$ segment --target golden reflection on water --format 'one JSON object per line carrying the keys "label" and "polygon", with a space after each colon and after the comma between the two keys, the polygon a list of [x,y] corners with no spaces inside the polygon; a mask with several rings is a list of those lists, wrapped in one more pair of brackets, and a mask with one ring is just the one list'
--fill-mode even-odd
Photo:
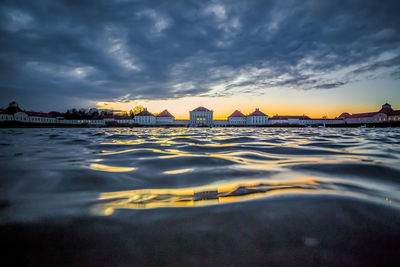
{"label": "golden reflection on water", "polygon": [[134,170],[137,168],[131,167],[122,167],[112,166],[101,164],[94,164],[94,163],[90,165],[90,168],[93,170],[109,172],[129,172]]}
{"label": "golden reflection on water", "polygon": [[283,158],[256,151],[247,151],[246,155],[253,155],[260,158],[259,159],[244,157],[242,152],[214,153],[192,153],[175,149],[167,149],[145,148],[133,148],[117,151],[112,151],[102,150],[100,155],[114,155],[127,153],[141,151],[147,151],[159,154],[156,158],[165,159],[179,157],[207,157],[223,159],[239,164],[240,167],[246,169],[268,169],[272,170],[280,165],[289,165],[303,163],[335,163],[340,162],[340,160],[330,159],[324,159],[320,157],[310,156],[299,156],[295,159]]}
{"label": "golden reflection on water", "polygon": [[180,174],[192,171],[195,169],[192,168],[188,168],[184,169],[179,169],[167,171],[162,172],[165,174]]}
{"label": "golden reflection on water", "polygon": [[110,192],[102,193],[98,199],[110,201],[96,206],[94,210],[97,214],[108,215],[113,213],[115,209],[146,209],[172,207],[189,207],[213,205],[245,201],[281,194],[305,194],[327,192],[329,190],[324,190],[319,187],[320,183],[316,178],[303,178],[290,181],[274,180],[260,180],[233,182],[196,187],[169,189],[146,189],[126,191]]}

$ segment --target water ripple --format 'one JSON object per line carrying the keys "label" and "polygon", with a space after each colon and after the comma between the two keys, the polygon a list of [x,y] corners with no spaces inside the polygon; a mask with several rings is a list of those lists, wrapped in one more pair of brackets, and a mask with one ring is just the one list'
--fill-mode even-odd
{"label": "water ripple", "polygon": [[[46,193],[68,192],[72,193],[91,192],[99,194],[101,199],[113,199],[123,194],[125,198],[105,203],[108,209],[116,203],[138,207],[168,207],[240,202],[273,195],[302,194],[325,194],[357,197],[378,202],[388,196],[396,206],[399,193],[400,170],[398,163],[400,156],[400,131],[396,129],[325,129],[273,128],[202,129],[180,128],[167,129],[159,128],[112,128],[108,129],[1,129],[0,162],[3,175],[0,186],[6,201],[24,196]],[[138,194],[147,194],[153,196],[145,201],[131,201]],[[189,191],[194,193],[180,198],[180,192]],[[208,198],[199,200],[197,196],[202,194]],[[303,181],[305,176],[307,182],[299,183],[299,179]],[[371,182],[381,186],[371,187]],[[219,193],[209,195],[207,191]],[[231,188],[225,191],[227,183]],[[30,205],[35,206],[33,200]]]}

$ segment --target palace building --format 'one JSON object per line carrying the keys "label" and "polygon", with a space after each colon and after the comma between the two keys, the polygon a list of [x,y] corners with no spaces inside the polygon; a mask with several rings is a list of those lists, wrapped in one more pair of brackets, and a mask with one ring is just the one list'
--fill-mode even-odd
{"label": "palace building", "polygon": [[390,104],[385,103],[379,111],[373,112],[351,114],[344,112],[338,117],[334,119],[321,118],[313,119],[305,115],[299,116],[288,116],[276,115],[270,118],[257,108],[247,116],[238,110],[236,110],[225,120],[213,120],[213,111],[201,106],[189,112],[191,120],[175,120],[175,117],[167,110],[163,110],[160,114],[154,115],[145,108],[138,114],[134,116],[118,115],[107,111],[100,114],[96,109],[92,109],[87,112],[82,111],[82,116],[75,110],[76,115],[71,115],[70,111],[64,114],[56,112],[45,113],[41,112],[28,111],[22,110],[13,100],[6,109],[0,109],[0,122],[5,125],[15,122],[19,124],[55,124],[82,125],[98,127],[105,126],[132,126],[136,125],[151,126],[167,126],[169,125],[183,127],[203,127],[252,126],[304,126],[335,125],[339,126],[350,125],[358,125],[389,123],[397,126],[400,122],[400,110],[393,110]]}
{"label": "palace building", "polygon": [[228,118],[228,123],[231,125],[246,125],[247,119],[247,118],[243,113],[238,110],[235,110]]}
{"label": "palace building", "polygon": [[191,111],[190,112],[190,125],[195,127],[198,126],[213,126],[213,111],[208,109],[204,107],[199,107],[195,109]]}
{"label": "palace building", "polygon": [[255,108],[257,109],[252,113],[247,116],[247,125],[266,125],[268,122],[268,116],[259,110],[259,108]]}
{"label": "palace building", "polygon": [[167,110],[164,110],[156,116],[156,124],[159,125],[170,125],[174,123],[175,119],[173,115]]}
{"label": "palace building", "polygon": [[144,125],[153,125],[156,123],[156,119],[154,115],[147,110],[147,108],[144,108],[141,112],[136,115],[135,116],[135,121],[137,124]]}
{"label": "palace building", "polygon": [[348,124],[379,123],[381,122],[400,121],[400,110],[394,110],[392,109],[390,104],[386,103],[385,103],[379,111],[375,112],[362,113],[350,114],[346,112],[342,113],[338,118],[343,120]]}

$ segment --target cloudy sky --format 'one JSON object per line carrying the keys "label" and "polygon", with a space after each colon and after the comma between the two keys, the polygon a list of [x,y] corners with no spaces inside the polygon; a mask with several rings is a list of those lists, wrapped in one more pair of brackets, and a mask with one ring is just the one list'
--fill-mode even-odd
{"label": "cloudy sky", "polygon": [[291,112],[332,115],[340,111],[362,111],[377,107],[387,100],[400,109],[400,2],[396,0],[351,0],[337,1],[323,0],[195,1],[129,1],[121,0],[93,1],[77,0],[3,1],[0,6],[0,106],[6,106],[9,101],[17,100],[23,108],[47,111],[54,109],[61,111],[71,107],[86,107],[93,106],[126,109],[138,104],[150,106],[155,113],[167,107],[179,117],[200,104],[208,106],[221,115],[238,108],[248,113],[257,106],[263,108],[271,115]]}

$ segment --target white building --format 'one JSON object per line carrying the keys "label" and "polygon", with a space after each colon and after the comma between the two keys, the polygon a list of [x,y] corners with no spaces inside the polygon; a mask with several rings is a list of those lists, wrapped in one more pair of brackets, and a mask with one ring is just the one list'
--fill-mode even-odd
{"label": "white building", "polygon": [[14,121],[17,121],[27,123],[30,121],[28,116],[25,112],[21,111],[14,113]]}
{"label": "white building", "polygon": [[53,116],[47,113],[38,112],[28,111],[23,112],[26,113],[29,119],[29,122],[32,123],[57,123],[57,119]]}
{"label": "white building", "polygon": [[103,116],[103,120],[107,123],[111,123],[115,121],[114,115],[112,114],[107,114]]}
{"label": "white building", "polygon": [[275,125],[306,125],[317,124],[320,123],[316,120],[311,120],[309,117],[304,115],[300,116],[282,116],[276,115],[271,118],[270,119],[270,124]]}
{"label": "white building", "polygon": [[119,124],[126,125],[135,124],[135,120],[132,118],[128,116],[126,116],[114,115],[114,121]]}
{"label": "white building", "polygon": [[246,123],[248,125],[264,125],[268,124],[268,116],[263,113],[257,108],[256,109],[254,112],[247,116]]}
{"label": "white building", "polygon": [[15,121],[25,123],[51,123],[53,124],[58,122],[58,121],[54,115],[48,113],[28,111],[24,111],[20,108],[19,108],[17,103],[13,101],[14,102],[11,102],[6,110],[0,110],[0,121]]}
{"label": "white building", "polygon": [[190,112],[190,125],[193,126],[213,126],[213,111],[208,109],[204,107],[199,107],[191,111]]}
{"label": "white building", "polygon": [[147,108],[143,108],[145,109],[136,115],[135,114],[135,118],[134,118],[136,123],[142,125],[155,125],[156,121],[156,119],[154,115],[147,110]]}
{"label": "white building", "polygon": [[231,125],[246,125],[247,121],[247,118],[244,114],[237,110],[235,110],[228,118],[228,124]]}
{"label": "white building", "polygon": [[167,111],[169,110],[164,110],[156,116],[156,124],[159,125],[169,125],[174,124],[175,119],[173,115],[169,112]]}
{"label": "white building", "polygon": [[3,110],[0,110],[0,121],[12,121],[14,120],[14,116],[12,114],[8,114],[7,111]]}

